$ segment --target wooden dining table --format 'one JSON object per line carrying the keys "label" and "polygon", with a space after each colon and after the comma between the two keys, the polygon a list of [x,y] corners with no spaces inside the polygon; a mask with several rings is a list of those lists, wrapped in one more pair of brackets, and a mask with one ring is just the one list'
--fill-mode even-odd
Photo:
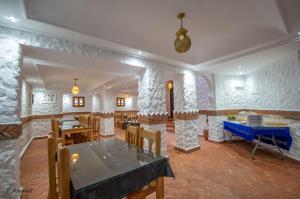
{"label": "wooden dining table", "polygon": [[65,139],[66,135],[79,134],[90,134],[91,140],[95,139],[93,137],[93,127],[85,127],[81,126],[80,122],[76,120],[71,120],[73,121],[66,121],[62,122],[59,128],[60,128],[60,135],[62,139],[63,144],[65,144]]}
{"label": "wooden dining table", "polygon": [[66,146],[69,150],[70,160],[71,194],[71,198],[76,199],[80,199],[87,198],[92,199],[101,198],[105,199],[112,198],[121,198],[140,189],[154,180],[159,179],[156,191],[159,199],[164,198],[164,191],[163,176],[174,177],[174,175],[170,166],[167,158],[150,153],[136,147],[116,138],[105,139],[105,140],[89,142]]}

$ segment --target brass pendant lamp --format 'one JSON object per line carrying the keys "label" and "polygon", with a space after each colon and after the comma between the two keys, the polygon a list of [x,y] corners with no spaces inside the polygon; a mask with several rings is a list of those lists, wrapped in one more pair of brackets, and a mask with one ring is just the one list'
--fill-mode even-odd
{"label": "brass pendant lamp", "polygon": [[191,45],[191,40],[189,36],[187,34],[188,30],[184,29],[182,24],[182,20],[185,16],[185,13],[179,13],[177,17],[177,18],[181,20],[181,25],[180,29],[176,32],[176,40],[174,41],[174,45],[175,49],[178,53],[182,53],[186,52],[190,49]]}
{"label": "brass pendant lamp", "polygon": [[79,79],[75,78],[74,80],[74,84],[71,91],[72,91],[72,94],[79,94],[80,93],[80,89],[77,85],[77,80]]}

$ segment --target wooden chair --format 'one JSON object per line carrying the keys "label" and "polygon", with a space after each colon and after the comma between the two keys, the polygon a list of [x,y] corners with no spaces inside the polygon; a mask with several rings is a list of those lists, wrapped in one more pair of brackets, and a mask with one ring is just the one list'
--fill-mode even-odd
{"label": "wooden chair", "polygon": [[[159,199],[163,199],[164,197],[164,179],[163,177],[159,177],[159,178],[153,181],[152,182],[141,189],[135,192],[130,194],[128,197],[130,199],[143,199],[154,192],[156,192],[156,198]],[[144,128],[140,128],[139,139],[139,144],[140,148],[144,149],[145,138],[148,142],[148,148],[149,152],[153,153],[152,149],[153,147],[153,142],[155,145],[155,154],[160,156],[161,152],[161,135],[160,131],[153,132],[153,131],[144,130]]]}
{"label": "wooden chair", "polygon": [[57,159],[58,165],[58,179],[59,197],[61,199],[70,199],[70,168],[69,151],[67,148],[63,147],[61,143],[57,145],[59,146],[58,147]]}
{"label": "wooden chair", "polygon": [[100,140],[100,117],[96,116],[97,117],[93,117],[93,128],[94,140]]}
{"label": "wooden chair", "polygon": [[[56,139],[60,137],[59,128],[59,121],[57,119],[53,118],[51,118],[51,123],[52,129],[54,136]],[[65,135],[64,143],[62,144],[67,145],[75,144],[74,143],[74,141],[70,135]],[[62,134],[61,136],[63,136]]]}
{"label": "wooden chair", "polygon": [[135,146],[139,146],[139,136],[140,128],[138,127],[134,127],[130,125],[128,125],[125,132],[125,141],[130,144],[137,145]]}
{"label": "wooden chair", "polygon": [[58,181],[57,183],[58,178],[57,163],[56,161],[57,147],[59,143],[62,143],[62,141],[60,138],[56,138],[55,139],[53,131],[48,134],[48,145],[47,143],[48,151],[48,170],[49,186],[48,199],[54,199],[58,198]]}

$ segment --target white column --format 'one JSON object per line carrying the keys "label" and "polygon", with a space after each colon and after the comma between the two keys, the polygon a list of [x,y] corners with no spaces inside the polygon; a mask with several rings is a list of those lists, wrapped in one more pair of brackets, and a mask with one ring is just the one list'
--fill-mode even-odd
{"label": "white column", "polygon": [[22,84],[21,73],[22,55],[20,45],[16,42],[10,39],[0,38],[0,150],[0,198],[4,198],[11,199],[20,197],[19,189],[20,191],[20,159],[19,157],[20,153],[19,140],[17,139],[22,132],[20,120],[21,104],[21,92]]}
{"label": "white column", "polygon": [[190,152],[199,149],[200,147],[198,139],[198,116],[197,102],[196,87],[196,80],[194,72],[187,70],[183,70],[179,76],[174,82],[174,108],[175,130],[175,142],[176,140],[175,149],[185,152]]}
{"label": "white column", "polygon": [[162,68],[158,66],[150,65],[152,66],[147,66],[143,74],[140,75],[139,82],[139,94],[138,98],[139,108],[139,121],[142,127],[149,130],[156,131],[161,131],[161,154],[167,157],[167,145],[166,124],[167,120],[166,103],[166,99],[165,97],[166,93],[165,89],[164,72]]}
{"label": "white column", "polygon": [[105,90],[103,90],[100,94],[100,135],[103,136],[110,136],[115,135],[114,128],[114,100],[113,95],[109,92]]}

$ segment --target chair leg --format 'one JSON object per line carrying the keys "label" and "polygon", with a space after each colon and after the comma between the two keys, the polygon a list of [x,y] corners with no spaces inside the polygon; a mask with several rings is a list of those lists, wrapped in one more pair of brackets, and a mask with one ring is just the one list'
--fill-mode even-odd
{"label": "chair leg", "polygon": [[159,177],[156,181],[156,199],[164,199],[164,177]]}

